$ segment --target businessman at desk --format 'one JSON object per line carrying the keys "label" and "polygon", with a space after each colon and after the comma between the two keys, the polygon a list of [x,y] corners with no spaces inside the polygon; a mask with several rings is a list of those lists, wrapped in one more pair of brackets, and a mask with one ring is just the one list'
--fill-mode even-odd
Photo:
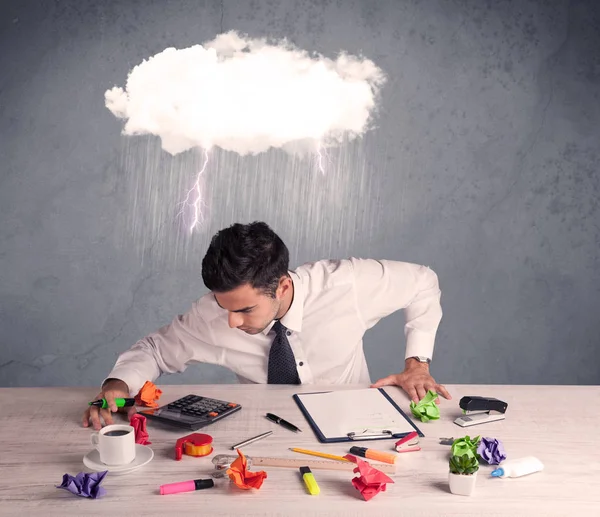
{"label": "businessman at desk", "polygon": [[429,371],[436,333],[442,315],[437,275],[428,267],[402,262],[351,258],[347,260],[323,260],[303,265],[289,272],[289,252],[282,240],[263,221],[246,225],[236,224],[218,232],[213,238],[202,263],[202,278],[210,292],[194,303],[189,311],[140,341],[121,355],[103,385],[98,398],[107,398],[110,409],[88,408],[83,417],[83,425],[97,428],[113,422],[111,412],[117,411],[113,398],[134,396],[147,380],[155,380],[163,373],[183,372],[189,364],[201,362],[222,365],[236,373],[241,382],[285,384],[362,384],[371,383],[363,349],[363,334],[382,318],[400,309],[405,311],[406,354],[404,371],[378,380],[373,386],[398,385],[414,400],[418,402],[430,388],[449,400],[448,391],[432,378]]}

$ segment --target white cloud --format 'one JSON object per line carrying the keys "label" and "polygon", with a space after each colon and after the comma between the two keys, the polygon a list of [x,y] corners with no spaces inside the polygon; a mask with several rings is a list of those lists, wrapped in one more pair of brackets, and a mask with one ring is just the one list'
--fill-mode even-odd
{"label": "white cloud", "polygon": [[215,146],[244,155],[261,153],[272,147],[290,150],[313,150],[338,144],[344,135],[351,139],[362,134],[370,128],[378,92],[384,81],[384,74],[371,60],[342,53],[335,59],[309,53],[284,41],[273,44],[263,39],[247,39],[232,31],[218,36],[215,40],[183,49],[168,48],[134,67],[129,74],[125,88],[115,87],[105,92],[106,107],[116,116],[126,120],[123,133],[127,135],[152,134],[160,137],[164,151],[176,154],[194,147],[209,149]]}

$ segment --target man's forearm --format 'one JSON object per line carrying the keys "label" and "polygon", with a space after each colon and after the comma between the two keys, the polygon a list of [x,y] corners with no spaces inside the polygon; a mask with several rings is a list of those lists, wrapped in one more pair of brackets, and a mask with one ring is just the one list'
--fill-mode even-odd
{"label": "man's forearm", "polygon": [[149,344],[145,340],[141,340],[130,349],[122,353],[117,360],[116,364],[103,383],[103,385],[113,379],[117,379],[127,386],[130,394],[137,394],[143,385],[148,380],[153,382],[161,375],[161,370],[156,359],[152,353]]}

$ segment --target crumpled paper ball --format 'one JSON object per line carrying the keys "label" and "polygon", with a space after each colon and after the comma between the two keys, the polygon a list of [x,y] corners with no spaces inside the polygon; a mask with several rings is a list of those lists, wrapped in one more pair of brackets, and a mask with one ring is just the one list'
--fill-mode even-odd
{"label": "crumpled paper ball", "polygon": [[238,458],[232,462],[230,468],[225,472],[237,487],[246,490],[253,488],[259,490],[267,476],[266,471],[260,471],[252,472],[248,470],[247,460],[241,450],[237,449],[238,454]]}
{"label": "crumpled paper ball", "polygon": [[130,425],[134,428],[135,440],[136,444],[146,445],[150,445],[151,443],[149,440],[149,435],[147,431],[147,421],[145,416],[137,413],[130,418]]}
{"label": "crumpled paper ball", "polygon": [[472,439],[468,435],[462,438],[458,438],[451,444],[451,456],[457,456],[461,457],[466,454],[469,457],[477,457],[477,448],[480,443],[481,437],[477,436]]}
{"label": "crumpled paper ball", "polygon": [[491,465],[501,464],[499,463],[507,458],[506,453],[503,445],[501,441],[497,439],[484,437],[481,440],[477,448],[477,453],[481,459]]}
{"label": "crumpled paper ball", "polygon": [[106,491],[100,484],[106,475],[108,471],[101,472],[95,472],[90,474],[81,472],[74,476],[67,473],[64,474],[62,484],[55,487],[67,490],[72,493],[79,496],[95,499],[104,496]]}
{"label": "crumpled paper ball", "polygon": [[424,398],[417,403],[413,401],[410,402],[410,408],[413,415],[424,423],[430,420],[436,420],[440,418],[440,412],[438,407],[435,402],[438,396],[434,391],[429,390]]}
{"label": "crumpled paper ball", "polygon": [[162,394],[162,391],[156,387],[156,385],[150,381],[146,381],[138,393],[135,398],[136,405],[148,407],[153,408],[158,408],[158,403],[156,402]]}
{"label": "crumpled paper ball", "polygon": [[[359,474],[359,476],[353,478],[352,481],[353,486],[360,492],[363,498],[367,501],[371,499],[380,492],[385,491],[387,483],[394,483],[394,481],[382,472],[371,466],[368,462],[364,461],[359,458],[353,457],[353,461],[357,462],[357,466],[353,471]],[[348,460],[350,455],[347,455]]]}

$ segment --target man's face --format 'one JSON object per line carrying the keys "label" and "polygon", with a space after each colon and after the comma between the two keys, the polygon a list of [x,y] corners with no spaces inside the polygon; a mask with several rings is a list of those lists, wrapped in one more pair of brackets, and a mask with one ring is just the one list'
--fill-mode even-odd
{"label": "man's face", "polygon": [[213,293],[218,304],[222,308],[228,311],[229,325],[232,328],[236,328],[252,335],[257,334],[264,330],[275,318],[280,308],[281,303],[280,296],[281,296],[280,289],[277,290],[275,299],[260,290],[254,288],[247,283],[233,290],[222,293]]}

